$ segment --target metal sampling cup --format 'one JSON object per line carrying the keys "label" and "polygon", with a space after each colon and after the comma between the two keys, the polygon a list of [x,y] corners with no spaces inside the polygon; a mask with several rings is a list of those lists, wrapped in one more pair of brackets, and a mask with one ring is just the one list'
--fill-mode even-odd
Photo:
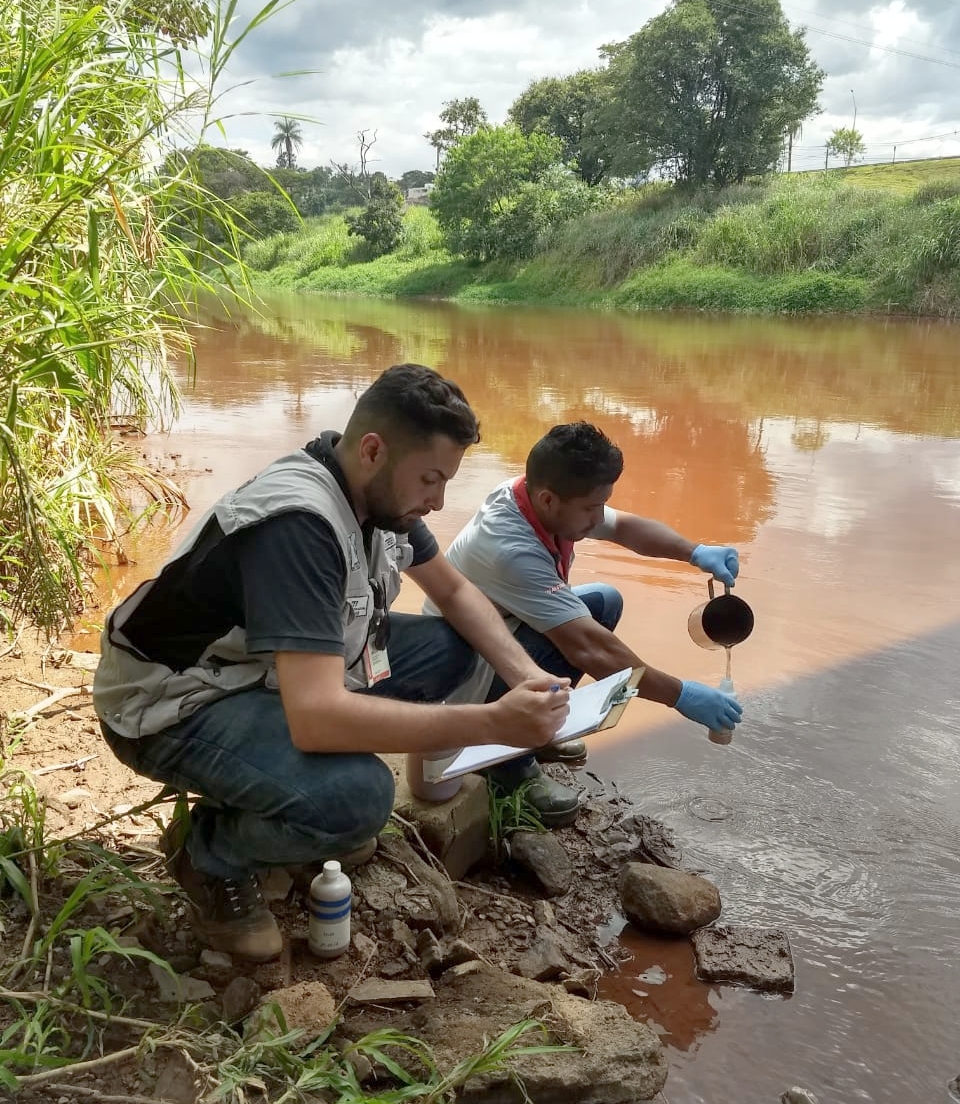
{"label": "metal sampling cup", "polygon": [[731,593],[730,587],[725,585],[723,595],[715,595],[713,578],[708,581],[709,600],[692,611],[688,619],[688,632],[694,643],[703,648],[713,650],[732,647],[745,641],[754,629],[754,615],[752,609],[743,599]]}

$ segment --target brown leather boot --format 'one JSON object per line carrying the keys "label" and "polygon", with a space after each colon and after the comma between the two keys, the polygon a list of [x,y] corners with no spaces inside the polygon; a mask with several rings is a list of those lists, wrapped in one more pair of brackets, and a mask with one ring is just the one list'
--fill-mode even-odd
{"label": "brown leather boot", "polygon": [[166,867],[169,873],[185,892],[192,907],[194,930],[199,940],[212,949],[260,962],[267,961],[279,955],[283,946],[282,934],[262,895],[258,877],[254,873],[242,879],[223,879],[200,872],[194,868],[185,846],[174,847],[175,832],[171,832],[172,824],[161,838],[161,849],[167,857]]}

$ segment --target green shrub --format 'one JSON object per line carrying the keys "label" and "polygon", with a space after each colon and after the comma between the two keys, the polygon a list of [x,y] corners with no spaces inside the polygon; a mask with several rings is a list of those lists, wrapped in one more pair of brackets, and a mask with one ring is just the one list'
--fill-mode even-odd
{"label": "green shrub", "polygon": [[301,223],[296,210],[289,201],[275,191],[254,191],[240,193],[231,201],[239,224],[244,233],[255,239],[262,239],[274,234],[297,229]]}
{"label": "green shrub", "polygon": [[373,178],[368,202],[359,213],[345,215],[345,223],[350,234],[362,238],[366,244],[370,259],[392,252],[399,244],[403,233],[403,197],[399,189],[379,173]]}

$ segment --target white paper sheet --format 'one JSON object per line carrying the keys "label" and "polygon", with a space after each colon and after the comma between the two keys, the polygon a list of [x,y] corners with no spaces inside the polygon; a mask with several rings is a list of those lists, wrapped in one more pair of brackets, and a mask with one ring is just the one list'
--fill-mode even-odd
{"label": "white paper sheet", "polygon": [[[613,700],[629,680],[633,669],[628,667],[599,681],[574,689],[569,696],[569,714],[564,724],[551,743],[561,743],[595,731],[609,713]],[[442,760],[424,764],[426,781],[436,781],[451,778],[529,753],[527,749],[506,745],[485,744],[463,748],[446,766]],[[426,771],[431,768],[429,778]]]}

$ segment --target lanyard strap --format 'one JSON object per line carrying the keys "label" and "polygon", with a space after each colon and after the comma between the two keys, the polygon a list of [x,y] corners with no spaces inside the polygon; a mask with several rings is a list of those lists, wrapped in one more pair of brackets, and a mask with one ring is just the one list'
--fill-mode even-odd
{"label": "lanyard strap", "polygon": [[559,576],[564,582],[568,582],[570,569],[574,552],[574,541],[559,539],[545,530],[533,507],[526,484],[525,475],[514,480],[512,491],[519,510],[531,526],[539,540],[552,556]]}

